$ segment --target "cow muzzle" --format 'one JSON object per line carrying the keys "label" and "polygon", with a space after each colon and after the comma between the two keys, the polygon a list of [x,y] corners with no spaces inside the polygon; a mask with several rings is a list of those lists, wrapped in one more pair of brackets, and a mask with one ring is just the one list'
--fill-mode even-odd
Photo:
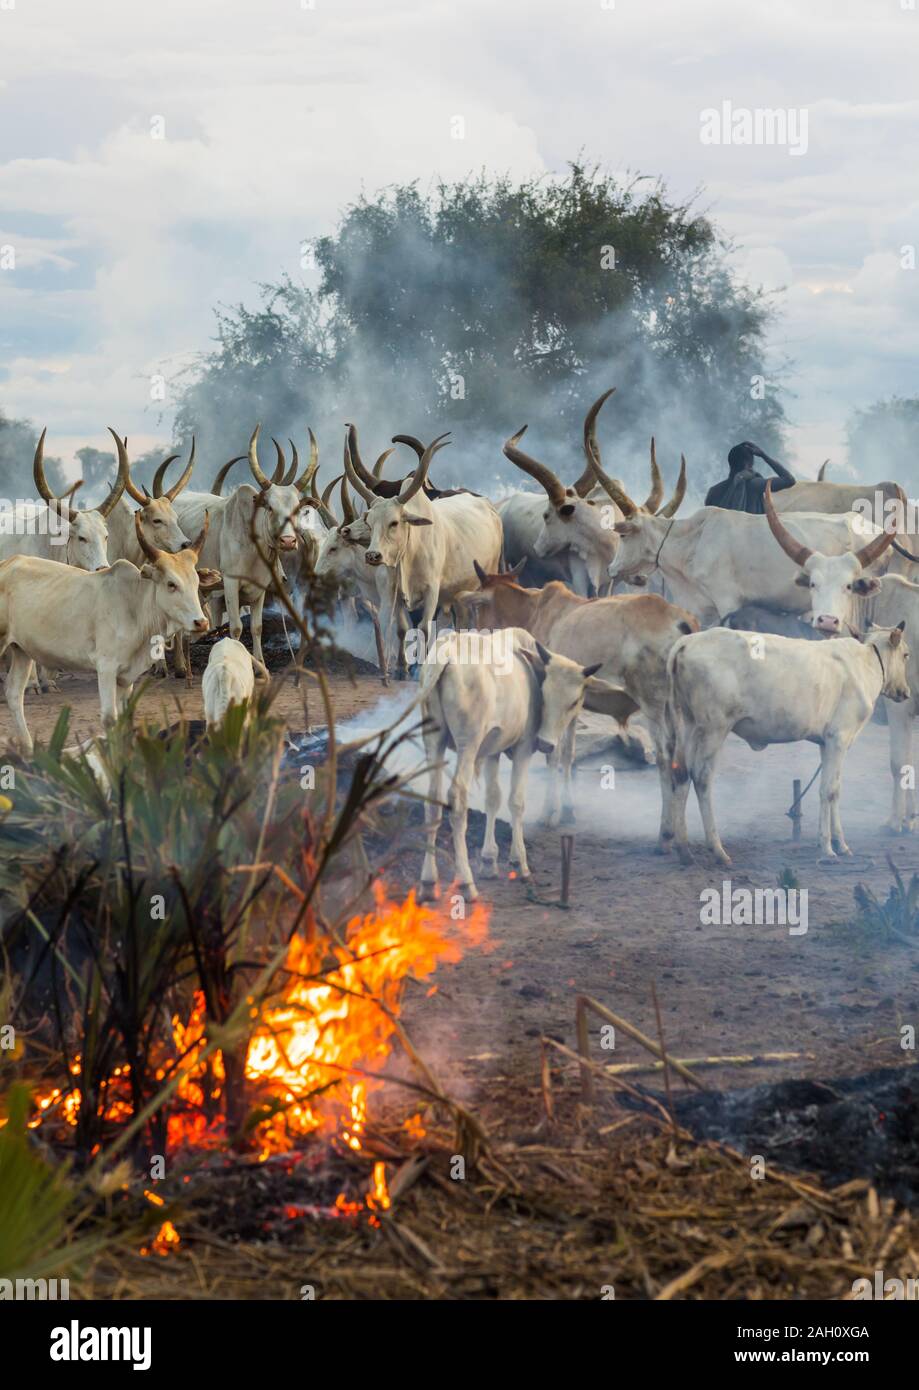
{"label": "cow muzzle", "polygon": [[209,629],[209,625],[207,619],[203,617],[195,620],[192,626],[192,630],[198,632],[207,632]]}
{"label": "cow muzzle", "polygon": [[382,555],[377,551],[368,550],[365,555],[365,559],[368,564],[375,567],[380,565],[382,562]]}
{"label": "cow muzzle", "polygon": [[296,548],[297,542],[296,537],[292,536],[282,536],[279,541],[279,549],[286,551],[290,551]]}
{"label": "cow muzzle", "polygon": [[840,635],[842,628],[842,620],[837,616],[824,614],[816,617],[813,621],[813,626],[816,630],[829,635]]}

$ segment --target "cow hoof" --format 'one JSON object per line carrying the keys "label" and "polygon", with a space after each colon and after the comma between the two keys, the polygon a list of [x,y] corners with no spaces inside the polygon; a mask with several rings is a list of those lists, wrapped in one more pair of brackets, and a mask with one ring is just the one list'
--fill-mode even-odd
{"label": "cow hoof", "polygon": [[673,842],[672,838],[668,839],[660,839],[654,847],[654,854],[661,856],[666,856],[670,854],[672,848]]}
{"label": "cow hoof", "polygon": [[491,879],[498,877],[498,865],[497,858],[491,859],[487,859],[483,857],[481,860],[481,865],[480,872],[482,877]]}
{"label": "cow hoof", "polygon": [[689,847],[684,845],[677,846],[679,859],[682,866],[686,867],[690,867],[696,864],[695,856]]}
{"label": "cow hoof", "polygon": [[834,851],[830,850],[829,852],[819,855],[816,861],[818,865],[827,866],[832,866],[838,864],[838,857]]}
{"label": "cow hoof", "polygon": [[833,845],[838,857],[853,857],[853,853],[849,847],[845,844],[837,843]]}
{"label": "cow hoof", "polygon": [[440,896],[440,888],[438,882],[422,882],[419,886],[417,899],[418,903],[434,902],[438,901]]}
{"label": "cow hoof", "polygon": [[458,892],[465,898],[474,901],[478,899],[478,891],[474,883],[458,884]]}

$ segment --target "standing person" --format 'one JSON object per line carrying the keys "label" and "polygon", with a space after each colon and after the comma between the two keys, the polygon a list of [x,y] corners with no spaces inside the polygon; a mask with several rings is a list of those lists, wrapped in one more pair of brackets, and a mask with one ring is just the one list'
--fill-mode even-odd
{"label": "standing person", "polygon": [[796,479],[782,464],[768,456],[760,447],[748,442],[744,442],[733,447],[728,454],[729,476],[709,490],[705,499],[705,505],[757,514],[764,514],[763,498],[767,479],[754,468],[754,458],[760,458],[777,474],[778,480],[773,482],[773,494],[795,485]]}

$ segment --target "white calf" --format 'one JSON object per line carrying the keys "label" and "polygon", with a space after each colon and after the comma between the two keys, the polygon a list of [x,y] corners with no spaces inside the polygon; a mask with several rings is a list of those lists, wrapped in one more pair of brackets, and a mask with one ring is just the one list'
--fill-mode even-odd
{"label": "white calf", "polygon": [[268,680],[269,674],[262,662],[257,660],[240,641],[225,637],[212,647],[202,681],[202,690],[206,722],[209,729],[220,725],[231,706],[250,701],[254,692],[254,679],[255,671]]}

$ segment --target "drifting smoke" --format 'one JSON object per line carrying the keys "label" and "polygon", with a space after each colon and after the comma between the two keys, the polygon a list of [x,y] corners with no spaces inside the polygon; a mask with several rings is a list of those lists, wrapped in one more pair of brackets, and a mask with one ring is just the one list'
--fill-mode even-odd
{"label": "drifting smoke", "polygon": [[[263,306],[218,311],[218,348],[202,358],[178,413],[175,432],[183,442],[196,432],[204,477],[243,449],[255,421],[262,421],[266,462],[275,463],[269,436],[297,441],[302,456],[308,425],[320,440],[323,481],[340,472],[344,422],[355,421],[368,466],[399,432],[427,440],[449,429],[453,447],[437,457],[432,479],[440,486],[465,485],[494,497],[533,483],[502,458],[503,440],[528,423],[525,448],[569,483],[583,471],[581,432],[585,410],[611,384],[618,390],[603,410],[598,429],[605,467],[642,501],[648,490],[649,439],[654,434],[666,484],[675,483],[681,451],[687,455],[691,502],[726,471],[726,451],[744,438],[780,454],[783,423],[778,366],[770,360],[765,339],[771,310],[761,298],[735,281],[710,223],[668,203],[660,187],[642,197],[605,176],[574,169],[568,178],[516,189],[504,180],[441,187],[427,199],[410,186],[348,208],[336,235],[315,243],[322,280],[315,292],[286,281],[263,289]],[[386,467],[388,477],[400,476],[415,463],[415,455],[402,445]],[[662,231],[648,231],[650,212],[657,212]],[[229,482],[248,476],[243,462]]]}

